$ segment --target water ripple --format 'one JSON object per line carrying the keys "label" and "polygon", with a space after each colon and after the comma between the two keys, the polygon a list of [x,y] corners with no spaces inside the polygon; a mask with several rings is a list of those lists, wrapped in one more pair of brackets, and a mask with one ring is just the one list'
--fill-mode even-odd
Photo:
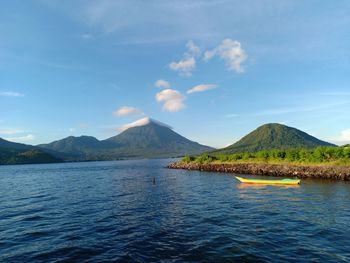
{"label": "water ripple", "polygon": [[0,166],[0,262],[185,262],[349,262],[350,210],[349,204],[350,183],[318,180],[303,180],[301,187],[277,187],[271,186],[253,187],[240,184],[230,175],[192,171],[170,170],[163,168],[170,160],[132,161],[10,166]]}

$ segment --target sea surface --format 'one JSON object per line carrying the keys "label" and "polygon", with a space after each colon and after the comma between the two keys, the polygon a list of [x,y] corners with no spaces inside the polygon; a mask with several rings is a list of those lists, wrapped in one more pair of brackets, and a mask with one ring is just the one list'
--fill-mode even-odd
{"label": "sea surface", "polygon": [[350,183],[337,181],[303,180],[300,186],[294,187],[268,186],[258,187],[242,185],[231,174],[165,169],[165,165],[173,161],[169,160],[143,160],[7,166],[0,166],[0,262],[350,262]]}

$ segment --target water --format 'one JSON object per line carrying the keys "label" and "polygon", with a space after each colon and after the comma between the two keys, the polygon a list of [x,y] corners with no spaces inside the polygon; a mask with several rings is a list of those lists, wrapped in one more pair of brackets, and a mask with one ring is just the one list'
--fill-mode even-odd
{"label": "water", "polygon": [[10,166],[0,166],[0,262],[152,262],[156,261],[171,262],[350,262],[350,184],[345,182],[314,180],[304,180],[300,187],[280,187],[276,186],[248,187],[237,182],[232,175],[180,170],[169,170],[163,167],[172,160],[139,160],[129,161]]}

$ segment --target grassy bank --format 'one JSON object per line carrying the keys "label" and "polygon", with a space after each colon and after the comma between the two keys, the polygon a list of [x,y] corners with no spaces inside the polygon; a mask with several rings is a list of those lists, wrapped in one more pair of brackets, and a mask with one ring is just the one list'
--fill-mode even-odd
{"label": "grassy bank", "polygon": [[220,164],[249,163],[282,164],[305,165],[320,166],[325,165],[346,166],[350,166],[350,147],[318,147],[314,149],[298,148],[282,150],[266,150],[253,153],[239,153],[226,155],[220,154],[205,154],[197,156],[185,156],[182,160],[183,163],[190,164]]}

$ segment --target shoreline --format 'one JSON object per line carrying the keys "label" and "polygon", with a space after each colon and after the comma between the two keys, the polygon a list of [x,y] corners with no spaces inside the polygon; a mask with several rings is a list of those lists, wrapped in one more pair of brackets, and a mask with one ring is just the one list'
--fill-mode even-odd
{"label": "shoreline", "polygon": [[167,168],[172,169],[178,169],[193,170],[213,172],[258,175],[277,177],[288,177],[307,178],[328,179],[350,181],[350,166],[341,166],[327,165],[321,166],[303,165],[281,164],[253,163],[224,163],[220,164],[216,163],[201,164],[195,163],[186,163],[181,161],[167,165]]}

